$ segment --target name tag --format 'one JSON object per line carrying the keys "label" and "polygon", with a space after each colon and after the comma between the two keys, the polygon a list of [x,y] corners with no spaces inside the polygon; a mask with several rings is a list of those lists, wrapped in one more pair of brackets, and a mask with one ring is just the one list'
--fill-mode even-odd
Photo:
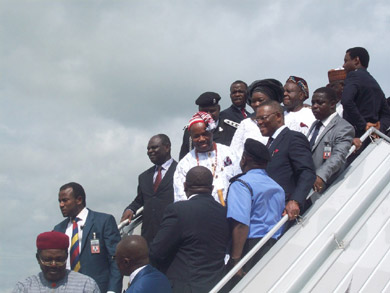
{"label": "name tag", "polygon": [[332,149],[331,146],[327,145],[324,147],[323,158],[323,159],[327,159],[330,158]]}
{"label": "name tag", "polygon": [[96,238],[96,234],[94,231],[93,235],[93,239],[91,239],[91,253],[94,254],[99,254],[100,252],[100,246],[99,239]]}

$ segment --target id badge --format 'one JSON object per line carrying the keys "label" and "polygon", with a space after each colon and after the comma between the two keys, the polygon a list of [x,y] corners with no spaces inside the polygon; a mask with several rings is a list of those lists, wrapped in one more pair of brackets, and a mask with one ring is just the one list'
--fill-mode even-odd
{"label": "id badge", "polygon": [[100,246],[99,239],[96,238],[96,234],[94,231],[93,235],[93,239],[91,239],[91,253],[94,254],[99,254],[100,252]]}
{"label": "id badge", "polygon": [[331,146],[327,145],[324,147],[323,159],[327,159],[330,158],[331,154],[331,150],[332,150]]}

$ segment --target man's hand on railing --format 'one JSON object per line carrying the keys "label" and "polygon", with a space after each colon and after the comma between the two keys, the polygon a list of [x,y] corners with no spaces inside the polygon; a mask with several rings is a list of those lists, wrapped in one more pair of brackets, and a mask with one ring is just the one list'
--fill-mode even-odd
{"label": "man's hand on railing", "polygon": [[359,139],[361,138],[353,138],[352,145],[356,146],[355,147],[354,153],[355,152],[361,148],[362,144],[361,140]]}
{"label": "man's hand on railing", "polygon": [[367,122],[366,125],[366,130],[365,128],[366,132],[369,128],[373,127],[379,130],[380,130],[380,121],[379,121],[375,123],[373,123]]}
{"label": "man's hand on railing", "polygon": [[285,208],[285,209],[282,215],[283,216],[287,214],[288,216],[289,221],[294,220],[299,216],[300,210],[298,202],[294,200],[289,200],[286,205]]}
{"label": "man's hand on railing", "polygon": [[126,209],[128,210],[124,210],[126,211],[124,212],[120,221],[121,222],[125,221],[127,218],[129,221],[127,225],[130,224],[131,221],[133,217],[133,211],[129,209]]}
{"label": "man's hand on railing", "polygon": [[[369,128],[373,127],[377,129],[378,130],[380,130],[380,121],[377,121],[379,122],[373,123],[367,122],[366,125],[366,132]],[[371,137],[372,137],[376,139],[380,137],[377,134],[373,133],[372,132]]]}

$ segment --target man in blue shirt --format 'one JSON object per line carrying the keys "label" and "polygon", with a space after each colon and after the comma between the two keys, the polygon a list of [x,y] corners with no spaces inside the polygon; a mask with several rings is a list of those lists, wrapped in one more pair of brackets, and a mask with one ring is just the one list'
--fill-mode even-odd
{"label": "man in blue shirt", "polygon": [[[265,170],[268,162],[271,158],[268,150],[265,145],[250,138],[246,140],[240,166],[244,173],[236,177],[232,178],[227,198],[227,218],[231,221],[232,233],[232,248],[229,262],[229,266],[233,266],[267,234],[277,222],[281,220],[282,215],[285,205],[285,194],[283,189],[272,179],[268,175]],[[243,269],[247,271],[256,264],[259,259],[271,248],[281,234],[281,228],[254,256]],[[239,271],[238,276],[242,276],[243,272]]]}

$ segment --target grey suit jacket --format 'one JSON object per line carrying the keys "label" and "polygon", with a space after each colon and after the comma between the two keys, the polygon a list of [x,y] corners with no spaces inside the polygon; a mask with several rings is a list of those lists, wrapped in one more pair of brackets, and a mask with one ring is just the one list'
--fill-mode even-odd
{"label": "grey suit jacket", "polygon": [[[355,133],[353,126],[337,114],[336,115],[325,128],[319,136],[312,148],[312,156],[316,170],[316,174],[328,184],[336,178],[338,174],[342,171],[346,160],[346,157],[351,146]],[[328,159],[324,159],[324,149],[327,145],[331,147],[331,154]],[[307,137],[309,136],[315,126],[315,121],[309,130]]]}

